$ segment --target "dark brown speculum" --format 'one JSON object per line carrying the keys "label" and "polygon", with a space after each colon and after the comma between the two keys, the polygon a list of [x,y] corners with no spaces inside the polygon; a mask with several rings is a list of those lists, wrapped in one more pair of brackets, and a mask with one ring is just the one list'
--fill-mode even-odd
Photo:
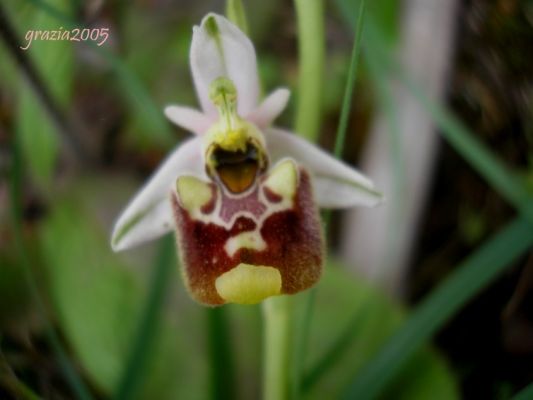
{"label": "dark brown speculum", "polygon": [[254,183],[260,169],[259,164],[260,162],[258,149],[252,144],[248,142],[245,151],[227,151],[219,148],[214,151],[211,156],[212,158],[211,162],[215,165],[215,169],[219,179],[229,191],[236,194],[241,193],[249,189]]}

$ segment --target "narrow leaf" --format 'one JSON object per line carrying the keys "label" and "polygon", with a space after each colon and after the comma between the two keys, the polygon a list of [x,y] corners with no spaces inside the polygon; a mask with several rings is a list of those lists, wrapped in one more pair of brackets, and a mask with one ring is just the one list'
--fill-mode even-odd
{"label": "narrow leaf", "polygon": [[529,400],[533,399],[533,383],[531,383],[527,386],[515,396],[514,395],[513,400]]}
{"label": "narrow leaf", "polygon": [[[21,79],[17,110],[16,131],[20,138],[21,148],[24,160],[34,180],[43,188],[49,187],[59,151],[60,139],[55,125],[27,82]],[[74,58],[73,47],[70,41],[51,41],[41,40],[33,43],[26,52],[50,93],[62,108],[66,108],[70,102],[72,97]],[[52,30],[57,28],[57,21],[46,12],[39,9],[34,15],[28,28],[38,27],[43,30]],[[65,10],[69,7],[70,3],[65,0],[55,0],[54,4],[58,9]]]}
{"label": "narrow leaf", "polygon": [[489,284],[510,264],[533,245],[533,227],[528,221],[518,218],[509,224],[479,249],[471,255],[436,289],[414,310],[411,316],[393,336],[388,343],[357,377],[346,393],[346,399],[373,399],[384,389],[400,369],[421,346],[428,340],[459,310],[482,289]]}
{"label": "narrow leaf", "polygon": [[[365,9],[365,0],[362,0],[359,6],[356,19],[357,23],[354,38],[348,75],[336,137],[334,152],[335,157],[342,158],[343,145],[345,141],[348,122],[351,111],[353,92],[355,87],[364,21]],[[302,381],[299,389],[305,392],[334,364],[337,358],[341,355],[344,344],[350,341],[351,336],[345,332],[338,338],[336,343],[317,365]],[[301,334],[302,338],[298,341],[298,351],[296,355],[296,370],[298,382],[300,380],[301,372],[301,368],[304,362],[305,348],[308,341],[308,333],[310,329],[312,312],[314,300],[316,294],[315,289],[306,297],[306,306],[304,309],[304,315],[301,326]],[[324,213],[325,230],[327,230],[331,217],[331,210]],[[360,319],[358,315],[350,325],[350,327]]]}
{"label": "narrow leaf", "polygon": [[354,38],[350,64],[348,78],[346,83],[344,96],[340,118],[335,142],[334,155],[338,158],[342,158],[342,151],[345,140],[348,121],[351,109],[352,98],[355,85],[360,51],[361,43],[361,39],[363,31],[363,25],[365,9],[365,1],[361,0],[357,16],[356,32]]}

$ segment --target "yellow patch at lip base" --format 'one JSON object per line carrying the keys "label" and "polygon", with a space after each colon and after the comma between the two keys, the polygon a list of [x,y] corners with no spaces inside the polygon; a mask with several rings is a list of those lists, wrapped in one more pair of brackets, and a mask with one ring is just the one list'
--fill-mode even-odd
{"label": "yellow patch at lip base", "polygon": [[264,184],[267,187],[275,193],[289,200],[293,198],[296,192],[298,183],[298,174],[296,166],[292,160],[287,159],[279,163],[271,172]]}
{"label": "yellow patch at lip base", "polygon": [[247,304],[255,304],[271,296],[279,295],[281,291],[281,275],[278,269],[268,266],[258,266],[242,263],[236,267],[224,273],[216,279],[215,286],[219,295],[228,303]]}
{"label": "yellow patch at lip base", "polygon": [[184,208],[191,213],[195,210],[197,210],[209,203],[212,197],[212,191],[208,184],[193,176],[180,176],[176,182],[176,187],[178,196]]}

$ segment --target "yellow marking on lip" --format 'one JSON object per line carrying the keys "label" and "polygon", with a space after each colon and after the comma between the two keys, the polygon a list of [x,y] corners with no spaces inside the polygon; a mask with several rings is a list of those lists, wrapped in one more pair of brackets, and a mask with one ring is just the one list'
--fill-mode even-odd
{"label": "yellow marking on lip", "polygon": [[258,266],[242,263],[236,267],[226,272],[218,277],[215,282],[215,286],[219,295],[228,303],[247,304],[256,304],[269,297],[281,294],[281,286],[282,282],[281,275],[278,269],[268,266]]}
{"label": "yellow marking on lip", "polygon": [[203,181],[193,176],[182,176],[177,179],[176,186],[178,197],[183,207],[191,214],[194,210],[198,210],[205,205],[208,204],[212,197],[212,191],[209,185]]}
{"label": "yellow marking on lip", "polygon": [[264,184],[267,187],[273,192],[281,196],[285,199],[291,200],[296,193],[298,181],[298,174],[295,163],[291,160],[285,160],[278,164],[270,173]]}
{"label": "yellow marking on lip", "polygon": [[249,232],[244,232],[237,235],[228,239],[224,247],[227,254],[231,257],[241,248],[246,248],[261,251],[266,249],[266,243],[261,236],[260,231],[253,231]]}

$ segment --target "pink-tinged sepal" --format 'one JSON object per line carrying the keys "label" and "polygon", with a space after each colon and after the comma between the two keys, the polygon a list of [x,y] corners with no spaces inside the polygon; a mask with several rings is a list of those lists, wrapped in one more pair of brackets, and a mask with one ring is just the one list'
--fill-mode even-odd
{"label": "pink-tinged sepal", "polygon": [[384,199],[382,194],[376,190],[372,181],[361,173],[328,154],[313,144],[295,134],[276,128],[270,128],[265,135],[267,148],[270,159],[274,161],[288,156],[293,158],[306,167],[313,175],[313,185],[316,196],[316,202],[319,207],[328,208],[344,208],[358,206],[374,207],[382,203]]}
{"label": "pink-tinged sepal", "polygon": [[171,196],[176,228],[179,251],[182,261],[184,279],[192,297],[201,303],[212,305],[219,305],[229,302],[245,304],[253,304],[273,295],[297,293],[314,285],[320,278],[324,256],[323,238],[317,208],[314,201],[309,173],[302,167],[297,166],[293,160],[287,159],[281,161],[268,172],[258,177],[255,184],[247,191],[236,195],[229,192],[219,182],[207,181],[191,176],[179,177]]}
{"label": "pink-tinged sepal", "polygon": [[150,179],[138,192],[121,214],[115,223],[112,234],[111,245],[114,251],[122,251],[158,237],[174,229],[172,209],[168,201],[170,191],[175,181],[177,173],[189,173],[197,175],[203,175],[205,168],[201,151],[201,138],[196,138],[187,141],[176,148],[166,159],[154,173]]}

